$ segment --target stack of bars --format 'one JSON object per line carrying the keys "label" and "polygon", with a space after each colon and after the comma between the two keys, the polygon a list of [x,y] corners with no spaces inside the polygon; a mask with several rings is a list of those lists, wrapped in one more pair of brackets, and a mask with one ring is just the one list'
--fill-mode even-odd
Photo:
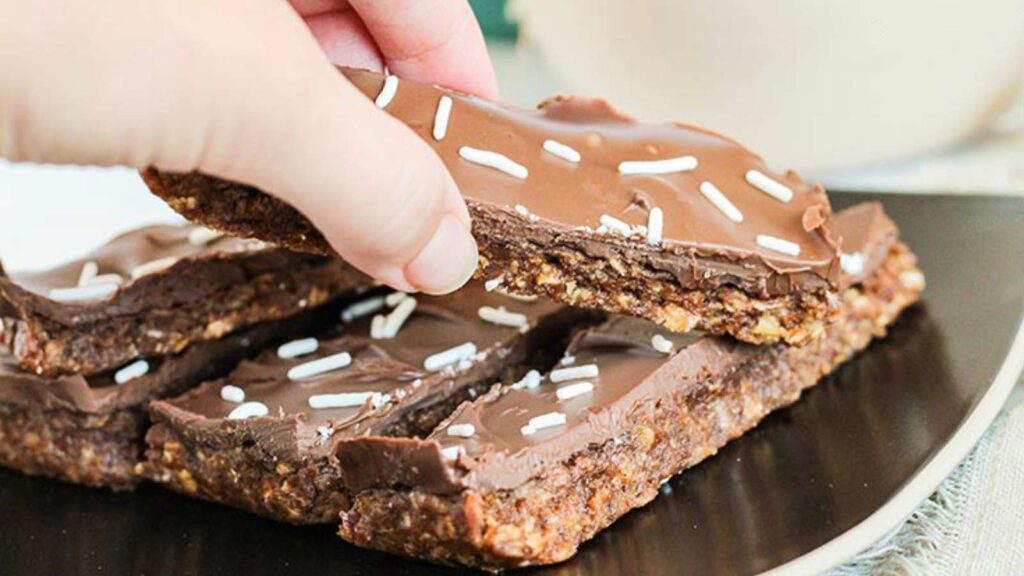
{"label": "stack of bars", "polygon": [[801,393],[884,331],[923,288],[915,260],[878,204],[864,204],[838,214],[834,226],[863,262],[842,275],[838,319],[820,337],[803,346],[745,344],[728,337],[673,333],[643,319],[587,312],[543,299],[506,295],[476,282],[449,296],[430,297],[378,290],[336,258],[307,255],[210,234],[205,228],[149,227],[126,234],[85,258],[47,272],[2,277],[5,356],[0,381],[0,460],[11,468],[95,486],[128,487],[141,480],[155,481],[181,492],[291,523],[339,523],[342,537],[356,544],[439,562],[498,568],[560,561],[623,514],[652,500],[665,480],[709,456]]}
{"label": "stack of bars", "polygon": [[89,485],[129,488],[138,481],[133,469],[139,460],[148,423],[147,407],[150,400],[176,396],[202,381],[229,372],[241,359],[318,321],[316,309],[333,306],[347,294],[370,288],[370,280],[337,258],[300,254],[258,242],[233,239],[197,226],[150,226],[124,234],[83,258],[45,272],[0,275],[0,462],[29,474],[48,476]]}
{"label": "stack of bars", "polygon": [[558,97],[529,113],[397,78],[346,69],[349,80],[432,145],[465,195],[482,257],[477,280],[450,296],[423,296],[383,290],[346,266],[302,213],[257,189],[200,175],[145,171],[151,190],[188,218],[222,231],[275,243],[237,240],[200,228],[148,228],[127,234],[84,259],[45,273],[0,277],[0,301],[7,352],[0,375],[0,461],[13,468],[87,484],[126,487],[142,480],[293,524],[336,524],[343,539],[360,546],[441,563],[496,569],[557,562],[629,511],[652,501],[668,478],[706,459],[880,337],[925,287],[916,259],[878,203],[865,203],[834,215],[824,191],[793,173],[773,173],[758,156],[725,137],[684,125],[640,125],[598,100]]}

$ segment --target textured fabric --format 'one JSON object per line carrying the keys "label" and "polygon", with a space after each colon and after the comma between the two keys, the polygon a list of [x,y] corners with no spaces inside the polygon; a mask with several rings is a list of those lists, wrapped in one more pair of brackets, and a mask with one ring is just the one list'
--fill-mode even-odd
{"label": "textured fabric", "polygon": [[829,576],[856,576],[871,574],[946,576],[975,575],[982,576],[1024,574],[1024,470],[1024,395],[1019,387],[1004,411],[972,452],[940,486],[898,529],[850,562],[829,571]]}

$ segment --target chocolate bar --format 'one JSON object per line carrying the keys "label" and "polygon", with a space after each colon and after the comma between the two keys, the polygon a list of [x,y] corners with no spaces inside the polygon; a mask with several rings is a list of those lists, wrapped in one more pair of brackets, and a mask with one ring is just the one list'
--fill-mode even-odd
{"label": "chocolate bar", "polygon": [[708,457],[773,411],[797,400],[803,391],[886,331],[902,310],[916,300],[925,283],[912,252],[897,240],[896,228],[875,203],[839,214],[835,227],[847,238],[847,272],[841,279],[840,319],[820,337],[801,347],[778,345],[756,347],[727,338],[673,334],[639,319],[618,317],[580,333],[566,351],[569,360],[540,378],[498,388],[460,407],[425,439],[365,437],[338,442],[335,456],[346,471],[344,486],[349,504],[342,513],[341,536],[357,545],[437,562],[493,569],[552,563],[572,557],[579,545],[626,513],[653,500],[664,481]]}
{"label": "chocolate bar", "polygon": [[[730,139],[705,130],[679,124],[641,124],[621,114],[602,100],[562,96],[542,102],[536,111],[520,110],[392,76],[343,68],[350,81],[430,144],[446,165],[467,200],[482,257],[477,276],[512,294],[541,294],[572,305],[649,319],[675,332],[697,331],[730,335],[751,343],[805,343],[820,335],[835,316],[839,273],[838,248],[829,230],[830,204],[822,187],[805,183],[796,173],[771,171],[761,158]],[[256,189],[194,173],[170,173],[150,169],[142,174],[152,191],[186,217],[241,236],[262,238],[301,250],[331,254],[331,248],[310,222],[292,207]]]}
{"label": "chocolate bar", "polygon": [[316,325],[316,310],[300,317],[262,324],[235,332],[220,339],[196,343],[177,355],[137,360],[120,369],[90,376],[70,375],[47,378],[23,371],[9,354],[0,355],[0,464],[28,474],[46,476],[87,485],[130,489],[138,480],[133,469],[142,456],[144,434],[148,425],[147,404],[152,399],[175,396],[204,380],[222,375],[235,366],[239,361],[294,330]]}
{"label": "chocolate bar", "polygon": [[339,489],[345,476],[356,471],[336,467],[331,458],[333,444],[347,437],[426,435],[461,402],[486,391],[496,381],[509,380],[523,363],[544,362],[545,351],[559,347],[569,328],[584,319],[579,312],[543,300],[523,301],[487,291],[477,282],[447,297],[408,296],[401,293],[373,296],[352,305],[342,315],[347,324],[318,335],[301,338],[245,362],[227,377],[207,383],[173,400],[154,402],[151,409],[156,424],[148,434],[147,461],[139,466],[139,473],[174,489],[292,523],[336,522],[340,511],[348,506],[346,491]]}
{"label": "chocolate bar", "polygon": [[122,234],[88,256],[44,272],[5,274],[0,269],[0,342],[16,359],[21,369],[41,376],[92,375],[114,370],[139,358],[179,353],[190,343],[216,339],[256,323],[285,318],[328,301],[358,287],[370,287],[371,281],[338,258],[299,254],[257,241],[234,239],[196,226],[150,226]]}

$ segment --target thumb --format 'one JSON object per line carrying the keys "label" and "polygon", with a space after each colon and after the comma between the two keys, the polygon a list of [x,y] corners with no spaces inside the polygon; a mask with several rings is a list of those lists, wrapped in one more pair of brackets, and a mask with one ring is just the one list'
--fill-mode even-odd
{"label": "thumb", "polygon": [[281,100],[266,114],[260,114],[260,128],[252,130],[253,117],[229,111],[226,122],[238,125],[224,130],[227,162],[220,162],[219,146],[210,146],[199,168],[204,172],[252,184],[290,203],[312,221],[342,257],[374,277],[400,290],[448,293],[465,283],[477,268],[477,247],[470,233],[469,213],[453,180],[437,155],[405,126],[382,111],[327,64],[322,74],[316,74],[303,91],[299,106],[293,94],[280,95]]}
{"label": "thumb", "polygon": [[365,272],[396,288],[438,293],[454,290],[468,279],[476,266],[477,250],[469,231],[469,215],[455,184],[436,155],[407,128],[374,106],[330,65],[309,30],[287,2],[280,0],[182,0],[174,3],[109,0],[101,5],[66,1],[58,11],[46,4],[0,0],[0,154],[12,160],[127,165],[177,171],[195,170],[262,188],[298,208],[321,230],[340,255]]}

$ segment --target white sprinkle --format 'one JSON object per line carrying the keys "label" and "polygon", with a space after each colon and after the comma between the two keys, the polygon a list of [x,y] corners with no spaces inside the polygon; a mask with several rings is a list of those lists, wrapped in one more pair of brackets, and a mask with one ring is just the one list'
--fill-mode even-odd
{"label": "white sprinkle", "polygon": [[222,237],[223,233],[203,227],[198,227],[191,229],[188,235],[188,240],[191,245],[202,246],[207,244]]}
{"label": "white sprinkle", "polygon": [[520,204],[514,205],[514,210],[519,214],[527,219],[532,222],[536,222],[540,219],[537,215],[533,214],[524,206]]}
{"label": "white sprinkle", "polygon": [[465,438],[472,437],[475,433],[475,426],[470,423],[461,423],[459,424],[452,424],[447,429],[447,435],[457,437],[461,437]]}
{"label": "white sprinkle", "polygon": [[363,317],[381,310],[385,304],[385,298],[382,296],[373,297],[354,303],[346,308],[341,315],[342,322],[349,323],[356,319]]}
{"label": "white sprinkle", "polygon": [[484,287],[487,292],[491,292],[501,285],[503,281],[503,277],[496,277],[498,278],[491,279],[484,282]]}
{"label": "white sprinkle", "polygon": [[77,286],[81,287],[90,284],[93,279],[98,275],[98,264],[94,261],[87,261],[82,267],[78,281]]}
{"label": "white sprinkle", "polygon": [[531,435],[542,429],[563,425],[566,423],[566,414],[559,412],[551,412],[531,418],[527,425],[521,427],[521,433],[525,436]]}
{"label": "white sprinkle", "polygon": [[378,108],[383,109],[389,105],[397,92],[399,81],[399,77],[392,75],[388,75],[385,80],[381,90],[375,100],[375,104]]}
{"label": "white sprinkle", "polygon": [[550,372],[549,377],[550,381],[555,383],[570,380],[585,378],[593,378],[599,376],[599,367],[592,363],[583,365],[566,368],[557,369]]}
{"label": "white sprinkle", "polygon": [[402,301],[410,295],[407,292],[397,291],[389,294],[385,298],[385,302],[386,306],[392,308],[398,305]]}
{"label": "white sprinkle", "polygon": [[220,397],[226,401],[236,403],[242,403],[245,399],[245,393],[242,388],[232,385],[224,385],[220,391]]}
{"label": "white sprinkle", "polygon": [[441,453],[443,458],[448,461],[452,461],[457,460],[460,455],[464,453],[464,448],[460,445],[446,447],[441,449]]}
{"label": "white sprinkle", "polygon": [[647,232],[647,243],[651,245],[658,245],[662,242],[663,228],[663,219],[664,221],[663,211],[657,207],[651,209],[648,217]]}
{"label": "white sprinkle", "polygon": [[435,371],[473,356],[477,351],[476,345],[470,341],[427,357],[424,361],[424,369],[431,371]]}
{"label": "white sprinkle", "polygon": [[840,253],[840,263],[842,271],[846,274],[852,276],[856,276],[863,273],[866,262],[866,256],[860,252],[855,252],[853,253]]}
{"label": "white sprinkle", "polygon": [[333,427],[329,425],[321,425],[316,428],[316,430],[318,437],[321,441],[325,441],[333,435],[334,431]]}
{"label": "white sprinkle", "polygon": [[705,181],[701,183],[699,189],[703,196],[707,199],[728,218],[732,221],[738,223],[742,222],[744,218],[742,214],[730,200],[713,184]]}
{"label": "white sprinkle", "polygon": [[173,257],[167,257],[147,262],[136,267],[131,272],[132,279],[135,279],[164,270],[172,266],[177,262],[177,258]]}
{"label": "white sprinkle", "polygon": [[599,218],[601,225],[612,231],[628,237],[632,231],[629,225],[624,222],[609,215],[605,214]]}
{"label": "white sprinkle", "polygon": [[87,301],[103,299],[115,293],[118,288],[118,284],[97,284],[78,287],[51,289],[48,294],[49,298],[55,301],[62,302],[68,302]]}
{"label": "white sprinkle", "polygon": [[622,174],[626,175],[639,174],[665,174],[683,172],[692,170],[697,167],[698,163],[696,158],[692,156],[683,156],[679,157],[652,161],[625,161],[620,163],[617,170]]}
{"label": "white sprinkle", "polygon": [[556,141],[548,139],[543,142],[543,149],[548,152],[558,157],[573,163],[579,163],[581,159],[581,156],[579,152],[571,147]]}
{"label": "white sprinkle", "polygon": [[369,400],[374,408],[378,407],[384,403],[384,396],[378,392],[350,392],[343,393],[312,395],[308,398],[308,405],[313,409],[325,409],[340,408],[359,407],[365,405]]}
{"label": "white sprinkle", "polygon": [[528,172],[527,168],[515,162],[509,158],[501,154],[496,152],[478,149],[467,146],[463,146],[459,148],[459,155],[464,159],[471,162],[496,169],[516,178],[524,180],[528,177]]}
{"label": "white sprinkle", "polygon": [[293,340],[278,347],[277,353],[278,357],[284,359],[289,359],[313,353],[318,349],[319,343],[316,337]]}
{"label": "white sprinkle", "polygon": [[294,366],[288,370],[287,377],[291,380],[297,380],[311,377],[343,368],[351,364],[352,358],[348,352],[341,352]]}
{"label": "white sprinkle", "polygon": [[574,364],[576,360],[575,356],[567,355],[562,358],[559,363],[563,366],[570,366]]}
{"label": "white sprinkle", "polygon": [[143,360],[138,360],[122,368],[115,373],[114,378],[116,384],[120,385],[134,379],[138,378],[147,374],[149,370],[149,365],[147,361]]}
{"label": "white sprinkle", "polygon": [[674,347],[674,343],[660,334],[655,334],[652,338],[651,343],[653,348],[657,351],[666,354],[671,353]]}
{"label": "white sprinkle", "polygon": [[415,309],[417,305],[417,300],[411,297],[407,297],[401,300],[395,308],[386,318],[383,326],[381,329],[381,338],[388,339],[394,338]]}
{"label": "white sprinkle", "polygon": [[268,407],[261,402],[255,401],[249,401],[241,404],[231,411],[228,416],[228,420],[241,420],[256,417],[266,416],[269,412]]}
{"label": "white sprinkle", "polygon": [[526,315],[518,313],[509,312],[503,307],[496,308],[487,306],[481,306],[478,310],[478,316],[483,320],[498,325],[514,327],[521,327],[527,325],[528,321]]}
{"label": "white sprinkle", "polygon": [[386,317],[383,315],[375,315],[372,319],[370,327],[370,337],[373,339],[380,339],[384,338],[384,328],[386,321]]}
{"label": "white sprinkle", "polygon": [[502,295],[511,299],[522,302],[527,302],[527,303],[536,301],[540,297],[536,295],[524,295],[502,292]]}
{"label": "white sprinkle", "polygon": [[799,256],[800,252],[800,246],[793,242],[767,235],[759,234],[756,238],[756,243],[760,246],[767,249],[792,256]]}
{"label": "white sprinkle", "polygon": [[119,285],[123,283],[123,279],[119,274],[113,273],[109,273],[107,274],[97,275],[91,278],[87,283],[88,285],[109,284]]}
{"label": "white sprinkle", "polygon": [[435,140],[441,141],[445,138],[452,108],[452,100],[449,96],[445,95],[439,99],[435,115],[432,135]]}
{"label": "white sprinkle", "polygon": [[593,383],[585,381],[564,386],[556,390],[556,397],[562,401],[568,400],[582,395],[591,393],[594,388]]}
{"label": "white sprinkle", "polygon": [[790,202],[793,197],[793,191],[788,187],[770,178],[764,174],[756,170],[749,170],[745,175],[746,181],[753,186],[763,192],[783,202]]}
{"label": "white sprinkle", "polygon": [[532,389],[537,387],[540,385],[542,378],[540,372],[536,370],[530,370],[518,381],[512,384],[511,388],[516,390],[527,389]]}

